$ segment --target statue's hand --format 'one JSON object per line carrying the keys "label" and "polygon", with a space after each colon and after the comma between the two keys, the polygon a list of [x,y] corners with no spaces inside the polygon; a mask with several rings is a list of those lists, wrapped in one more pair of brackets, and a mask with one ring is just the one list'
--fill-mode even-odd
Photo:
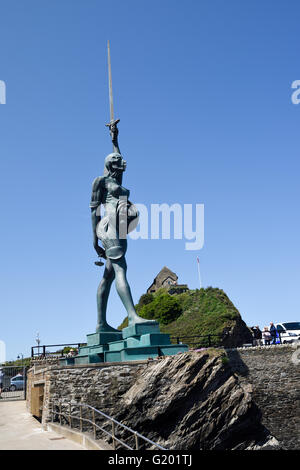
{"label": "statue's hand", "polygon": [[112,120],[109,124],[105,125],[110,128],[109,129],[113,144],[114,143],[116,143],[118,139],[118,135],[119,131],[117,127],[117,125],[120,120],[118,119],[113,121]]}
{"label": "statue's hand", "polygon": [[97,244],[94,244],[94,247],[99,257],[106,259],[105,250]]}
{"label": "statue's hand", "polygon": [[114,143],[117,139],[119,131],[116,125],[117,124],[115,124],[110,127],[110,132],[112,140]]}

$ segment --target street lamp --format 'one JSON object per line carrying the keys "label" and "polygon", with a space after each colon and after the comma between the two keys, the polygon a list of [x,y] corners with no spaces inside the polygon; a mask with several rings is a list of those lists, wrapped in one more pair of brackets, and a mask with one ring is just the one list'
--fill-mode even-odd
{"label": "street lamp", "polygon": [[38,347],[38,356],[39,358],[39,354],[40,348],[39,350],[40,342],[39,332],[37,332],[36,343],[37,341]]}
{"label": "street lamp", "polygon": [[[21,356],[21,366],[23,366],[23,354],[21,353],[20,352]],[[20,359],[20,355],[18,355],[17,357],[18,361]]]}

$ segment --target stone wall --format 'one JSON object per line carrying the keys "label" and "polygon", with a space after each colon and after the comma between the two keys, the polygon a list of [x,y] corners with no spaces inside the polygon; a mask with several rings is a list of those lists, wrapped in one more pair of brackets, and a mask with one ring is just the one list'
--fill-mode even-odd
{"label": "stone wall", "polygon": [[27,406],[30,411],[31,395],[32,387],[45,383],[44,394],[42,420],[44,426],[51,419],[50,412],[52,408],[52,400],[61,399],[65,401],[72,401],[88,403],[96,408],[109,414],[119,401],[122,396],[132,385],[137,375],[143,369],[148,366],[148,361],[133,361],[132,363],[120,364],[121,363],[100,365],[98,364],[70,366],[60,366],[56,365],[32,367],[28,372],[27,391]]}
{"label": "stone wall", "polygon": [[253,388],[253,398],[262,415],[262,423],[279,442],[284,449],[300,449],[300,366],[299,361],[295,360],[296,349],[288,345],[278,345],[274,346],[228,350],[227,353],[230,359],[230,364],[233,369],[240,377],[245,382],[250,383]]}
{"label": "stone wall", "polygon": [[[68,366],[38,366],[31,368],[28,374],[28,384],[27,399],[30,410],[31,387],[44,383],[43,424],[50,420],[50,413],[53,399],[82,401],[123,421],[133,428],[145,432],[153,432],[153,440],[158,441],[161,423],[173,429],[168,439],[174,439],[175,449],[178,445],[175,434],[182,435],[189,412],[187,408],[189,402],[192,411],[196,405],[203,408],[203,424],[213,421],[203,400],[217,401],[215,420],[223,407],[225,416],[227,403],[232,401],[229,384],[239,390],[246,390],[250,387],[252,391],[242,392],[240,406],[246,410],[244,419],[245,429],[253,424],[254,420],[259,421],[269,434],[277,439],[281,449],[300,449],[300,358],[294,362],[296,349],[287,345],[225,350],[229,359],[214,363],[215,359],[206,358],[206,352],[190,352],[157,360],[123,363]],[[199,429],[194,431],[202,443],[204,433],[201,423]],[[163,399],[167,410],[174,408],[173,413],[161,411]],[[153,416],[159,415],[157,428],[155,432]],[[148,422],[136,422],[137,417],[141,420],[149,413]],[[217,373],[218,380],[214,382],[215,391],[210,383]],[[230,390],[221,398],[220,390]],[[209,438],[207,442],[208,449],[214,441]],[[176,419],[171,426],[171,413]],[[177,433],[177,423],[183,428]],[[206,397],[206,389],[210,390]],[[133,415],[130,419],[130,409]],[[140,412],[145,405],[145,410]],[[219,350],[218,355],[223,353]]]}

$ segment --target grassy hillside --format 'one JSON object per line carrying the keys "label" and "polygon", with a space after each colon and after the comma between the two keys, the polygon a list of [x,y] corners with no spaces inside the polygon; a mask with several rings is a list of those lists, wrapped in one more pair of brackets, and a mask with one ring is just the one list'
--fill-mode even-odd
{"label": "grassy hillside", "polygon": [[[157,320],[160,324],[160,329],[162,333],[168,333],[172,336],[177,337],[197,335],[222,335],[227,330],[231,336],[239,337],[234,343],[238,342],[242,343],[249,340],[249,330],[242,320],[239,312],[222,289],[209,287],[205,289],[190,290],[184,293],[172,296],[168,294],[166,290],[161,289],[154,294],[146,294],[141,297],[139,303],[136,307],[138,314],[144,318]],[[126,317],[119,329],[126,327],[128,322]],[[221,344],[222,340],[217,341],[217,338],[213,338],[214,344]]]}

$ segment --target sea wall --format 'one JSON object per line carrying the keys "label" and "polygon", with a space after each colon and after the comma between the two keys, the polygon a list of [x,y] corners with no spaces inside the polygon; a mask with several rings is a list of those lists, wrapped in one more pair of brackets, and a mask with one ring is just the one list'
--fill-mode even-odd
{"label": "sea wall", "polygon": [[253,399],[262,414],[262,423],[277,439],[281,444],[283,448],[290,449],[300,449],[300,347],[296,348],[289,345],[278,345],[262,347],[233,349],[227,351],[231,366],[234,372],[239,374],[240,379],[252,385],[253,391]]}
{"label": "sea wall", "polygon": [[62,400],[88,403],[96,408],[109,414],[115,409],[122,396],[132,385],[137,376],[143,368],[147,367],[148,361],[134,361],[131,363],[98,364],[69,366],[49,365],[42,365],[33,367],[28,371],[27,386],[27,406],[30,411],[31,405],[32,391],[34,387],[44,385],[44,390],[41,414],[43,426],[51,419],[52,402],[58,399]]}
{"label": "sea wall", "polygon": [[300,449],[300,367],[296,349],[285,344],[267,347],[195,351],[164,357],[158,360],[103,364],[68,366],[53,365],[32,367],[28,374],[28,388],[27,392],[28,408],[31,409],[31,398],[34,387],[44,385],[44,393],[42,403],[42,421],[44,425],[51,419],[52,402],[57,399],[87,403],[104,412],[167,448],[174,449],[244,449],[267,448]]}

